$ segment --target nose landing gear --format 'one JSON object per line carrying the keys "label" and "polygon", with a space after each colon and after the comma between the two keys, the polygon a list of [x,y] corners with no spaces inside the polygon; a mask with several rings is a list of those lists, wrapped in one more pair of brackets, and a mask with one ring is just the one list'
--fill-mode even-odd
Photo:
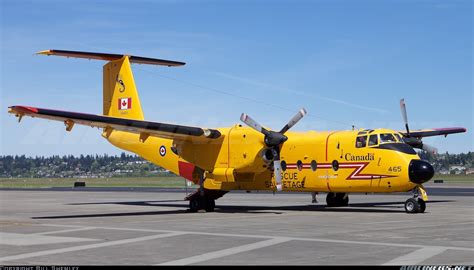
{"label": "nose landing gear", "polygon": [[[405,209],[406,213],[414,214],[415,213],[424,213],[426,209],[426,202],[428,199],[426,192],[422,186],[421,185],[414,189],[413,190],[413,198],[409,198],[405,203]],[[419,198],[420,193],[421,194],[421,198]]]}

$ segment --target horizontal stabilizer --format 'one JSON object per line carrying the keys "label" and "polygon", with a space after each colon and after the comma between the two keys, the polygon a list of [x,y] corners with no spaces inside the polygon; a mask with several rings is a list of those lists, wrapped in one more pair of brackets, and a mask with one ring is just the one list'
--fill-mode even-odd
{"label": "horizontal stabilizer", "polygon": [[[72,51],[60,50],[45,50],[37,53],[37,54],[48,55],[52,55],[68,57],[90,59],[109,61],[120,60],[121,58],[126,55],[118,54],[99,53],[89,52]],[[182,66],[186,64],[183,62],[174,61],[159,59],[135,56],[128,55],[130,63],[144,64],[155,65],[169,66],[167,67],[176,66]]]}

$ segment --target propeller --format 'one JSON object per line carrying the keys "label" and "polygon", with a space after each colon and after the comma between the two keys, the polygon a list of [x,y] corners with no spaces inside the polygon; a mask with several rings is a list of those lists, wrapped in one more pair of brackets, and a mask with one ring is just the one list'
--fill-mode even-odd
{"label": "propeller", "polygon": [[435,147],[427,144],[423,144],[422,147],[423,150],[430,153],[434,155],[437,155],[438,153],[438,149]]}
{"label": "propeller", "polygon": [[404,98],[403,97],[400,101],[400,106],[403,119],[405,123],[405,125],[407,132],[407,137],[410,137],[410,133],[409,130],[407,114],[405,100],[404,102]]}
{"label": "propeller", "polygon": [[285,126],[278,132],[266,129],[248,115],[244,113],[241,114],[240,120],[253,129],[260,133],[264,134],[264,143],[268,148],[264,152],[263,159],[268,162],[273,162],[274,175],[275,177],[277,190],[280,191],[282,190],[282,183],[280,153],[280,146],[289,139],[284,134],[307,114],[306,110],[302,107],[295,116],[293,116]]}
{"label": "propeller", "polygon": [[403,97],[400,101],[400,105],[402,116],[405,124],[406,132],[407,130],[406,138],[404,138],[404,142],[409,145],[415,148],[421,149],[425,151],[435,155],[438,153],[438,149],[436,147],[423,143],[421,139],[419,138],[411,137],[408,122],[406,106],[404,98]]}

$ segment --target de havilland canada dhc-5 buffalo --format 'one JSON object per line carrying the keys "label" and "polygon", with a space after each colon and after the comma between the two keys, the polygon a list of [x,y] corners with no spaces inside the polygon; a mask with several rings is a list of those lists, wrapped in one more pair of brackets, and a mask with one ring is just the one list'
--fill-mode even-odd
{"label": "de havilland canada dhc-5 buffalo", "polygon": [[421,160],[414,148],[432,151],[436,149],[421,142],[424,137],[466,132],[465,128],[460,127],[419,130],[409,130],[405,102],[401,99],[400,104],[406,130],[400,131],[380,128],[338,131],[289,132],[291,128],[306,115],[306,110],[302,109],[279,131],[267,129],[244,113],[239,119],[247,126],[239,124],[221,128],[204,128],[145,121],[131,68],[132,63],[173,67],[186,65],[182,62],[125,55],[57,50],[45,50],[37,54],[103,60],[107,62],[103,67],[103,115],[98,115],[24,106],[11,106],[8,111],[20,119],[27,116],[64,122],[67,131],[71,131],[75,124],[90,126],[102,129],[102,136],[116,147],[132,152],[198,185],[198,190],[188,196],[190,211],[195,212],[199,210],[214,211],[215,200],[232,190],[261,190],[295,192],[326,192],[327,207],[348,206],[350,193],[384,193],[413,191],[413,196],[405,202],[406,213],[421,213],[425,211],[428,198],[423,184],[433,177],[434,169],[428,162]]}

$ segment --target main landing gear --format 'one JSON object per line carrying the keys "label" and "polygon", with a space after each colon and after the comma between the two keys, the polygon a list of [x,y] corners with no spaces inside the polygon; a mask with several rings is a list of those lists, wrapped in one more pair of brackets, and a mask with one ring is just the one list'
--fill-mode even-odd
{"label": "main landing gear", "polygon": [[197,190],[184,199],[189,201],[189,212],[197,212],[200,210],[204,210],[207,212],[213,212],[215,208],[215,200],[223,196],[228,191],[202,189],[204,190]]}
{"label": "main landing gear", "polygon": [[[409,198],[405,203],[405,209],[406,213],[414,214],[415,213],[424,213],[426,209],[426,204],[425,200],[428,200],[428,198],[425,191],[423,187],[419,186],[417,188],[413,189],[413,198]],[[422,197],[420,198],[419,199],[420,194],[420,192]]]}
{"label": "main landing gear", "polygon": [[215,208],[215,199],[203,196],[198,196],[189,200],[191,201],[189,201],[190,212],[196,212],[200,210],[204,210],[207,212],[213,212]]}
{"label": "main landing gear", "polygon": [[332,192],[328,193],[326,198],[327,206],[330,207],[335,207],[348,206],[349,198],[347,193],[335,193]]}

